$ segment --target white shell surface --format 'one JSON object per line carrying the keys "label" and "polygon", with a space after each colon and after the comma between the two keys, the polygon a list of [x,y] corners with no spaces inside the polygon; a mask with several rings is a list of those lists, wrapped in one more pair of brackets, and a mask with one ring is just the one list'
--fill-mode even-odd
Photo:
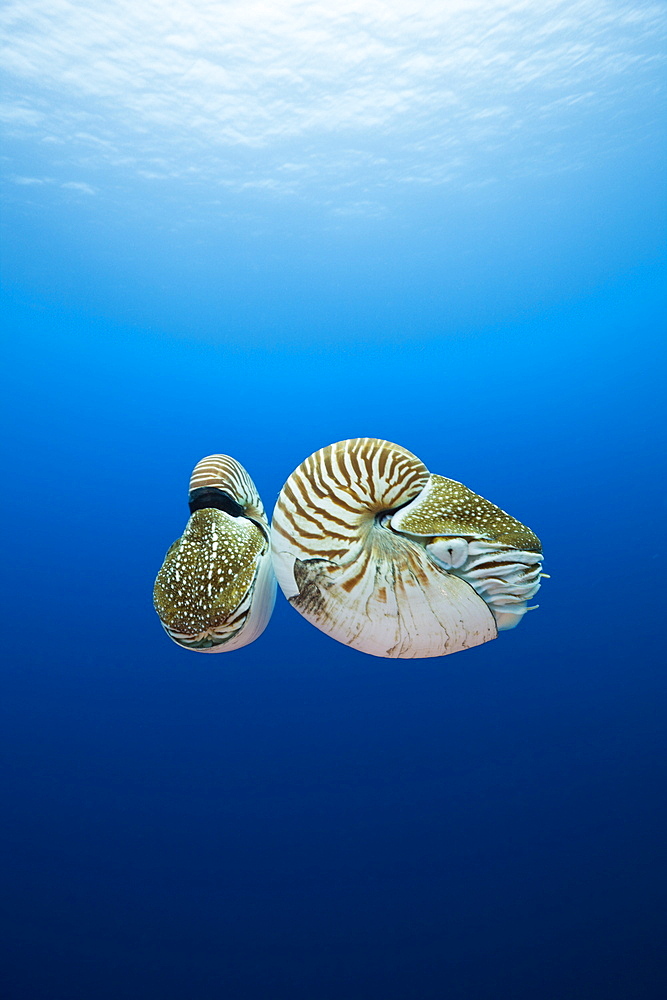
{"label": "white shell surface", "polygon": [[449,573],[428,554],[424,540],[405,536],[392,529],[390,512],[419,496],[431,479],[423,463],[406,449],[381,439],[363,438],[336,443],[313,454],[290,476],[279,497],[272,521],[272,549],[277,580],[291,604],[312,623],[332,637],[363,652],[382,657],[414,658],[445,655],[486,642],[498,635],[495,618],[486,603],[465,580]]}
{"label": "white shell surface", "polygon": [[166,632],[177,644],[197,652],[214,653],[235,650],[255,640],[268,624],[275,601],[276,586],[271,559],[268,521],[255,486],[245,469],[229,455],[213,455],[201,460],[193,472],[190,483],[190,498],[203,490],[210,490],[204,503],[221,501],[223,509],[204,505],[192,513],[183,535],[170,548],[155,582],[154,603]]}

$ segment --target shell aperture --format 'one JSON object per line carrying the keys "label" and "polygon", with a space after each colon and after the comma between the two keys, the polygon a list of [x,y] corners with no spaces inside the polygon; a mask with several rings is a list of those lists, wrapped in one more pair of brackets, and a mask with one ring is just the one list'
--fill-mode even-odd
{"label": "shell aperture", "polygon": [[269,523],[255,486],[246,470],[234,459],[224,454],[203,458],[196,466],[190,480],[189,502],[191,514],[183,534],[169,549],[154,585],[154,605],[167,634],[179,645],[200,652],[210,653],[228,651],[247,645],[263,632],[270,618],[275,599],[276,585],[271,563]]}
{"label": "shell aperture", "polygon": [[282,489],[272,518],[272,560],[279,584],[292,606],[324,632],[353,648],[378,656],[412,658],[444,655],[483,643],[517,624],[540,585],[541,545],[532,531],[460,483],[430,473],[416,456],[398,445],[374,438],[361,438],[335,443],[314,453],[295,470]]}

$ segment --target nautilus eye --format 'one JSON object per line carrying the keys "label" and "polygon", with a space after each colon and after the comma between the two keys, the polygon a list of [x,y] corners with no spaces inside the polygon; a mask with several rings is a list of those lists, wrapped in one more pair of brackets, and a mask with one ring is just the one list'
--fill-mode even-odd
{"label": "nautilus eye", "polygon": [[171,638],[181,646],[201,652],[210,653],[233,650],[252,642],[266,627],[274,605],[276,588],[271,563],[268,520],[255,486],[245,469],[234,459],[225,455],[211,455],[196,464],[190,480],[189,504],[191,515],[183,534],[169,549],[154,585],[154,605],[165,629]]}
{"label": "nautilus eye", "polygon": [[541,545],[534,533],[497,507],[457,482],[431,473],[415,455],[398,445],[372,438],[358,438],[331,445],[311,455],[292,474],[281,491],[272,520],[272,551],[276,577],[289,602],[312,623],[334,638],[361,651],[379,656],[412,658],[445,655],[483,643],[519,622],[540,585]]}

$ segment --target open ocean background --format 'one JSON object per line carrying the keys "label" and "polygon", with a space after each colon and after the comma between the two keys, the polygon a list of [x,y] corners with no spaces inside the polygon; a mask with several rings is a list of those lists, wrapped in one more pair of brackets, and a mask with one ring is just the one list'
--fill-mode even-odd
{"label": "open ocean background", "polygon": [[[7,0],[0,13],[4,42],[2,450],[5,473],[2,564],[2,997],[11,1000],[656,1000],[667,996],[665,578],[665,3],[588,0],[258,2]],[[365,435],[392,439],[416,453],[432,471],[461,481],[532,527],[544,542],[546,573],[536,612],[492,643],[442,659],[395,661],[367,657],[328,639],[278,598],[271,625],[256,643],[237,652],[201,657],[168,641],[152,608],[152,584],[166,550],[186,525],[189,471],[207,453],[227,451],[247,466],[270,513],[284,480],[307,455],[332,441]]]}

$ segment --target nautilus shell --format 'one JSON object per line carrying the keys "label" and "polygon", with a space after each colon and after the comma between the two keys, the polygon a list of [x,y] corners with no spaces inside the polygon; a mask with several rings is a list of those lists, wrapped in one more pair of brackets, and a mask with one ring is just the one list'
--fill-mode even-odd
{"label": "nautilus shell", "polygon": [[181,646],[201,652],[212,653],[233,650],[252,642],[266,627],[274,605],[276,588],[271,565],[269,523],[255,486],[244,467],[227,455],[212,455],[201,460],[194,469],[190,482],[189,503],[191,515],[183,534],[169,549],[154,585],[154,605],[168,635]]}
{"label": "nautilus shell", "polygon": [[390,442],[369,437],[335,443],[314,453],[293,472],[280,493],[272,521],[272,547],[274,568],[279,584],[292,606],[320,629],[345,644],[376,656],[413,658],[445,655],[495,639],[499,629],[513,628],[528,609],[527,603],[540,587],[541,544],[531,530],[460,483],[429,472],[416,455]]}

